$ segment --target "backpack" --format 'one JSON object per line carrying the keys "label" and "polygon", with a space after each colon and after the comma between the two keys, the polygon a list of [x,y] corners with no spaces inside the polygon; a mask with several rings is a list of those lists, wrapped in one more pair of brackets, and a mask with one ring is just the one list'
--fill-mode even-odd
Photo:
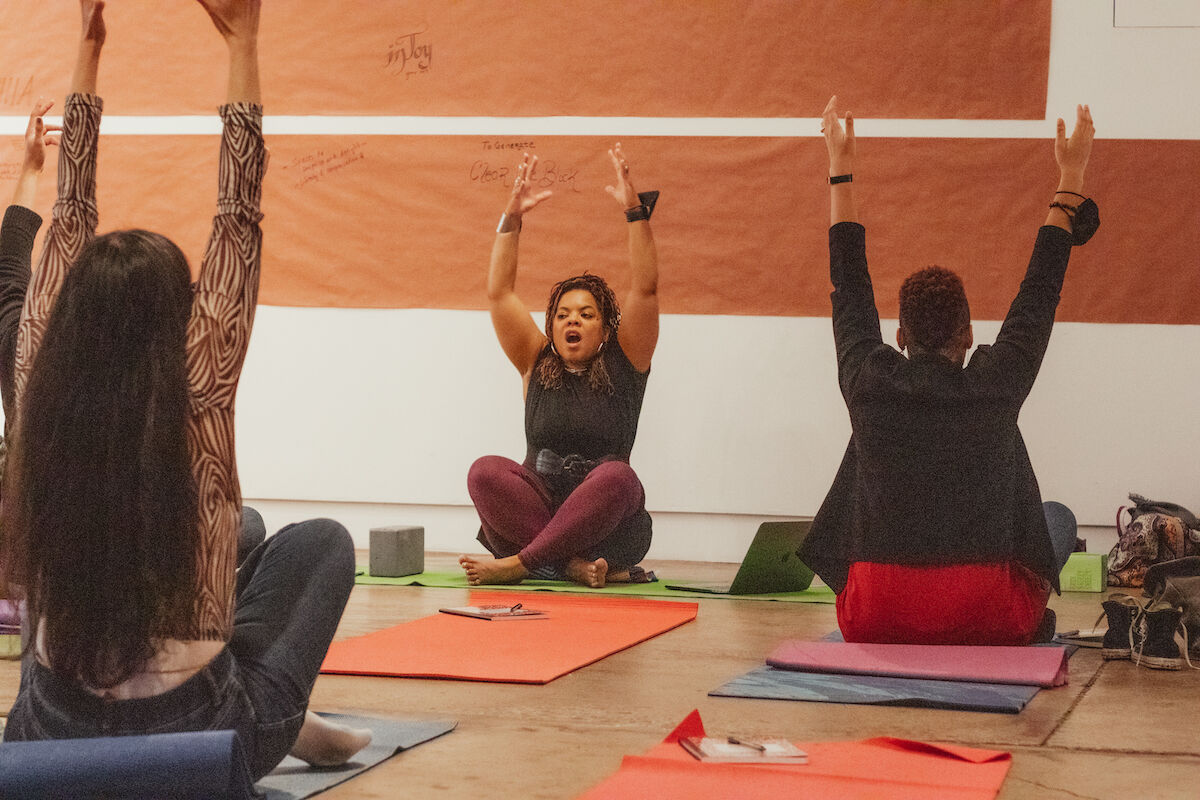
{"label": "backpack", "polygon": [[1137,494],[1130,494],[1129,498],[1133,505],[1119,507],[1116,521],[1118,540],[1110,552],[1108,562],[1108,586],[1142,587],[1147,569],[1156,564],[1200,554],[1200,520],[1186,508],[1172,503],[1151,501]]}

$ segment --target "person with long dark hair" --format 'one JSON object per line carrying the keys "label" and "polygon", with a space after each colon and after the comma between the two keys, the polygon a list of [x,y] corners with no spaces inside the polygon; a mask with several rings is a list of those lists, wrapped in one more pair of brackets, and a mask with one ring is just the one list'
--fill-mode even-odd
{"label": "person with long dark hair", "polygon": [[96,235],[95,181],[101,101],[95,92],[100,52],[106,37],[103,0],[81,0],[83,37],[63,117],[57,199],[41,256],[25,299],[15,359],[16,425],[3,499],[3,558],[8,585],[25,596],[31,633],[19,690],[4,731],[6,741],[232,728],[240,734],[254,779],[267,773],[289,752],[316,764],[341,763],[367,743],[369,733],[334,726],[307,710],[308,697],[353,584],[353,547],[346,529],[329,519],[287,527],[250,553],[235,573],[242,505],[234,455],[234,399],[254,314],[261,256],[260,195],[265,166],[257,55],[260,0],[199,0],[228,46],[230,65],[219,166],[217,212],[197,283],[181,250],[165,236],[139,229]]}
{"label": "person with long dark hair", "polygon": [[1019,411],[1034,383],[1047,348],[1072,246],[1086,242],[1099,222],[1094,202],[1081,194],[1094,133],[1089,107],[1080,105],[1070,137],[1059,119],[1054,150],[1060,177],[1023,280],[994,344],[977,348],[967,361],[974,339],[962,281],[951,271],[936,266],[913,273],[900,288],[899,352],[883,341],[867,265],[864,227],[859,223],[853,192],[856,147],[852,114],[839,121],[835,96],[825,108],[822,127],[828,151],[831,200],[830,257],[833,326],[840,388],[850,413],[852,436],[838,473],[798,555],[837,592],[838,623],[846,641],[939,644],[1027,644],[1039,633],[1053,633],[1053,615],[1045,606],[1075,541],[1075,519],[1064,505],[1042,503],[1038,484],[1017,423]]}
{"label": "person with long dark hair", "polygon": [[551,290],[543,329],[539,329],[515,291],[522,216],[552,195],[536,189],[536,156],[525,155],[517,169],[511,193],[493,245],[488,280],[490,314],[501,348],[520,374],[524,385],[527,451],[523,464],[495,455],[479,458],[470,469],[467,486],[482,523],[479,539],[494,557],[460,556],[460,562],[471,585],[518,582],[529,576],[564,578],[592,587],[634,579],[651,542],[651,525],[642,484],[629,464],[652,357],[658,339],[657,254],[648,219],[658,193],[636,193],[625,156],[619,143],[609,153],[616,175],[614,186],[605,187],[626,211],[632,283],[622,309],[604,279],[587,273],[563,280]]}

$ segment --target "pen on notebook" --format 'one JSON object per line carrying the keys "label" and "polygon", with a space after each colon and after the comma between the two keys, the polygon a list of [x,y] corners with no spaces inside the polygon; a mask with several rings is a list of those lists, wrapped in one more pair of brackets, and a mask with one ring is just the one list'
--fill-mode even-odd
{"label": "pen on notebook", "polygon": [[730,735],[727,739],[729,744],[738,745],[755,749],[760,752],[765,752],[766,748],[762,745],[754,742],[744,741]]}
{"label": "pen on notebook", "polygon": [[509,609],[510,612],[514,612],[519,609],[521,609],[523,604],[519,602],[513,606]]}

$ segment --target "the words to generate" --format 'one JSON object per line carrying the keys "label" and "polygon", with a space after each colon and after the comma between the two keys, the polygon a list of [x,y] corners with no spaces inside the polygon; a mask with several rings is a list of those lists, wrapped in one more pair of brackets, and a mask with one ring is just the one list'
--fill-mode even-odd
{"label": "the words to generate", "polygon": [[[536,161],[529,177],[530,183],[536,189],[563,189],[575,192],[580,192],[577,186],[578,167],[561,165],[553,159]],[[470,182],[482,185],[499,184],[510,189],[516,173],[516,167],[505,164],[494,164],[482,158],[472,163],[469,172]],[[517,141],[483,140],[482,149],[486,151],[502,151],[512,153],[515,160],[517,152],[525,152],[535,149],[535,143],[531,141]]]}
{"label": "the words to generate", "polygon": [[295,188],[302,188],[311,183],[319,182],[324,178],[357,162],[365,159],[365,142],[357,142],[335,150],[321,149],[303,156],[297,157],[282,167],[289,171]]}
{"label": "the words to generate", "polygon": [[427,40],[426,31],[422,30],[400,35],[387,46],[384,68],[388,73],[395,75],[404,75],[408,77],[429,72],[432,64],[432,43]]}

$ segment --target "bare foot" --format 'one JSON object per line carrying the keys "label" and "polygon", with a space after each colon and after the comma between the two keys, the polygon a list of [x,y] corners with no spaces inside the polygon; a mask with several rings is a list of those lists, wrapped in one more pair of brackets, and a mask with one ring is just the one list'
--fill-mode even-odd
{"label": "bare foot", "polygon": [[371,742],[372,734],[369,729],[355,729],[331,722],[310,711],[306,715],[298,737],[290,752],[290,754],[314,766],[327,767],[342,765]]}
{"label": "bare foot", "polygon": [[466,573],[468,583],[474,586],[481,585],[512,584],[519,583],[529,574],[517,555],[499,559],[490,557],[460,555],[459,563]]}
{"label": "bare foot", "polygon": [[578,557],[569,560],[565,566],[566,575],[572,581],[593,588],[603,588],[606,582],[608,570],[607,561],[603,558],[599,558],[593,561],[587,561]]}

